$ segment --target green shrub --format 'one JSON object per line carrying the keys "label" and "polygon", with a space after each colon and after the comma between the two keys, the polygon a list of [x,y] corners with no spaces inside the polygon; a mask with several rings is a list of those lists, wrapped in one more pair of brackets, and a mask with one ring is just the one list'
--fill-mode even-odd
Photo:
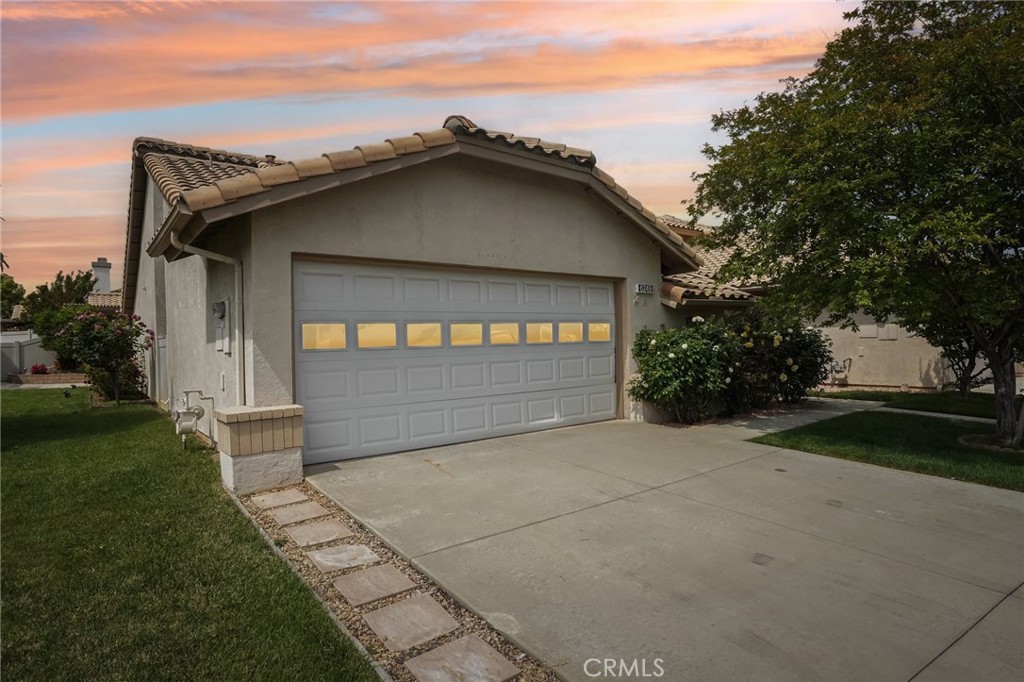
{"label": "green shrub", "polygon": [[57,359],[57,366],[63,371],[73,371],[79,369],[80,364],[75,356],[68,338],[60,333],[78,314],[97,310],[94,306],[84,305],[68,305],[61,308],[46,309],[38,311],[32,319],[32,329],[41,339],[40,344],[43,349],[54,352]]}
{"label": "green shrub", "polygon": [[141,371],[137,361],[143,351],[151,346],[153,334],[142,322],[138,315],[129,316],[122,313],[109,313],[93,310],[76,313],[55,336],[71,356],[82,365],[86,366],[95,387],[105,395],[119,401],[125,388],[129,394],[141,385]]}
{"label": "green shrub", "polygon": [[665,329],[656,332],[649,329],[640,330],[634,342],[632,352],[638,367],[638,373],[630,383],[629,394],[635,399],[649,402],[683,422],[694,422],[712,415],[716,402],[733,379],[735,370],[731,362],[736,353],[736,339],[720,320],[704,321],[700,318],[693,318],[697,322],[682,328]]}
{"label": "green shrub", "polygon": [[643,329],[632,344],[637,371],[629,386],[630,397],[651,403],[683,423],[692,423],[719,413],[738,414],[765,407],[775,401],[794,403],[806,399],[808,393],[826,379],[831,357],[828,340],[818,330],[780,321],[755,310],[739,322],[729,326],[718,317],[707,321],[695,316],[687,327],[657,330]]}

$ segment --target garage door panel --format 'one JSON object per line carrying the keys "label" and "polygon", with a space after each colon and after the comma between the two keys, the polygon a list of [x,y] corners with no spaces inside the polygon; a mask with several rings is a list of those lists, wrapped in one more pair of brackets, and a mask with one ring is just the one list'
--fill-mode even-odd
{"label": "garage door panel", "polygon": [[428,394],[442,392],[446,389],[444,364],[432,364],[430,365],[408,367],[405,369],[407,392],[411,395]]}
{"label": "garage door panel", "polygon": [[444,436],[446,432],[446,410],[442,408],[425,410],[411,411],[408,417],[409,427],[409,441],[416,442],[434,437]]}
{"label": "garage door panel", "polygon": [[494,427],[508,427],[524,424],[523,411],[523,407],[519,400],[497,403],[491,406],[492,423]]}
{"label": "garage door panel", "polygon": [[398,397],[401,393],[399,387],[399,371],[395,368],[383,368],[381,369],[364,369],[356,371],[358,389],[355,398],[360,399],[368,397],[381,396]]}
{"label": "garage door panel", "polygon": [[[376,429],[366,430],[362,425],[365,418],[375,419],[380,407],[368,407],[327,414],[313,414],[307,421],[307,438],[303,456],[306,463],[334,461],[355,456],[368,456],[396,451],[396,445],[405,450],[422,448],[544,429],[615,418],[614,390],[591,390],[581,388],[567,396],[561,388],[556,392],[533,392],[497,399],[488,399],[482,404],[479,398],[434,403],[430,406],[408,405],[399,407],[400,442],[390,441],[388,433],[394,433],[394,423],[369,422]],[[331,443],[330,428],[345,428],[345,440]],[[359,442],[366,436],[380,441],[371,443]],[[586,406],[584,413],[579,415],[580,402]]]}
{"label": "garage door panel", "polygon": [[358,420],[359,442],[366,446],[375,446],[390,444],[399,444],[402,440],[401,416],[397,414],[388,414],[384,415],[362,417]]}
{"label": "garage door panel", "polygon": [[[615,326],[613,283],[531,275],[484,274],[465,271],[299,262],[295,269],[295,334],[296,400],[306,408],[305,462],[310,463],[400,451],[615,417],[617,389],[614,343],[579,334],[593,322]],[[359,348],[359,323],[387,323],[394,325],[396,345],[388,348]],[[526,322],[550,324],[552,334],[540,337],[545,343],[527,343]],[[483,335],[481,345],[453,345],[452,324],[475,343]],[[316,340],[303,347],[303,324],[315,325],[308,330]]]}

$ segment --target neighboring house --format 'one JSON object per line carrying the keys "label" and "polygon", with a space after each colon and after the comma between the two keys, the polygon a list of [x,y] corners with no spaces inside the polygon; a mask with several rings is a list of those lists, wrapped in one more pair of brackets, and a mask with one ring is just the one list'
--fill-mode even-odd
{"label": "neighboring house", "polygon": [[110,275],[111,265],[104,256],[91,263],[92,273],[96,281],[93,290],[87,297],[87,303],[105,311],[119,311],[122,307],[121,289],[111,291],[111,282]]}
{"label": "neighboring house", "polygon": [[[835,361],[828,385],[835,387],[941,389],[944,383],[952,380],[952,375],[939,350],[920,337],[913,335],[895,322],[880,323],[865,315],[853,316],[859,331],[831,326],[821,326],[824,335],[832,341],[832,353]],[[661,288],[663,303],[685,310],[687,316],[733,310],[751,305],[765,292],[765,284],[737,281],[718,283],[714,280],[718,271],[728,260],[731,252],[728,248],[705,249],[695,245],[694,249],[704,261],[704,266],[693,272],[666,276]],[[690,243],[704,232],[689,227],[686,221],[666,214],[662,220]],[[814,324],[822,325],[823,317]]]}
{"label": "neighboring house", "polygon": [[[607,419],[644,417],[626,395],[630,343],[640,328],[682,324],[684,315],[659,302],[656,290],[664,274],[697,270],[701,262],[684,240],[601,170],[591,151],[480,128],[464,117],[452,116],[442,128],[292,163],[142,137],[134,142],[123,290],[125,312],[138,314],[158,337],[146,360],[150,394],[167,406],[180,406],[185,391],[201,391],[216,407],[198,421],[199,431],[220,440],[226,482],[233,475],[224,457],[251,447],[259,453],[259,419],[286,419],[303,411],[305,464],[393,452]],[[264,421],[262,443],[286,448],[299,437],[287,431],[283,447]]]}

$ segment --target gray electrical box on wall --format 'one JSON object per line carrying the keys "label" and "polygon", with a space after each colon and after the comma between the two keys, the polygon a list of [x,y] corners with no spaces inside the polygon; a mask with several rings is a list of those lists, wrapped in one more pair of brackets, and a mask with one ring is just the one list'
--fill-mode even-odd
{"label": "gray electrical box on wall", "polygon": [[231,355],[230,314],[230,299],[224,299],[213,304],[212,308],[215,320],[216,334],[216,350],[227,355]]}

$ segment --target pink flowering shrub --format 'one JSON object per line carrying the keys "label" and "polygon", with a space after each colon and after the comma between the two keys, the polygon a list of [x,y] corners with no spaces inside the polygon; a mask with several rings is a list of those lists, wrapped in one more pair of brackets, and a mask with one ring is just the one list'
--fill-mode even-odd
{"label": "pink flowering shrub", "polygon": [[81,364],[85,366],[94,386],[107,397],[119,401],[121,397],[137,397],[144,392],[144,378],[139,361],[142,352],[151,346],[154,334],[142,321],[138,315],[129,316],[123,313],[111,313],[95,310],[86,310],[78,313],[56,334],[63,348]]}
{"label": "pink flowering shrub", "polygon": [[34,375],[40,375],[48,373],[48,369],[47,365],[39,363],[41,364],[33,364],[30,369],[30,373]]}

